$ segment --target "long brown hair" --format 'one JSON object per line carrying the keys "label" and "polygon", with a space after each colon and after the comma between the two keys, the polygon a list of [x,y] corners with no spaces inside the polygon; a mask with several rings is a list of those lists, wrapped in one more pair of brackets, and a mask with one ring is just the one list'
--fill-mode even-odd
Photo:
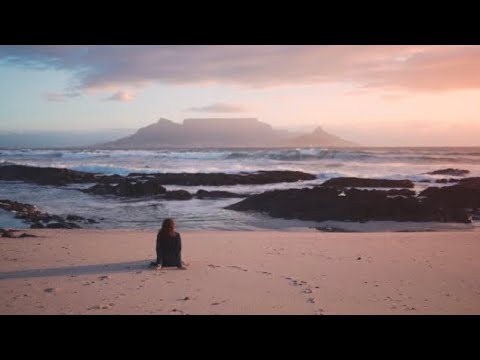
{"label": "long brown hair", "polygon": [[160,232],[162,235],[168,235],[173,237],[175,234],[175,223],[174,219],[170,218],[166,218],[163,222],[161,227]]}

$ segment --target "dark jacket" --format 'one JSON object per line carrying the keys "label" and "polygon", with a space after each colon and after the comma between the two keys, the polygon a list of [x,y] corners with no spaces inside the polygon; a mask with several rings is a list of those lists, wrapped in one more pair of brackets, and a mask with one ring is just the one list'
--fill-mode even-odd
{"label": "dark jacket", "polygon": [[167,234],[163,234],[159,231],[157,238],[156,244],[157,262],[158,265],[166,267],[171,267],[175,266],[177,267],[182,266],[181,259],[181,238],[179,233],[175,233],[173,237]]}

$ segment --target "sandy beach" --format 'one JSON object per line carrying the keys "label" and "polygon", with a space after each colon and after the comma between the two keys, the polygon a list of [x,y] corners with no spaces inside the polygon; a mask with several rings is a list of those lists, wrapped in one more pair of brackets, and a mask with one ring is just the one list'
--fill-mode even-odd
{"label": "sandy beach", "polygon": [[361,233],[283,232],[235,232],[203,231],[181,232],[183,244],[182,257],[189,265],[187,270],[170,269],[156,270],[147,267],[154,258],[155,231],[101,230],[42,230],[27,230],[38,238],[1,238],[0,287],[0,314],[279,314],[329,315],[334,314],[480,314],[480,261],[480,231],[459,232]]}

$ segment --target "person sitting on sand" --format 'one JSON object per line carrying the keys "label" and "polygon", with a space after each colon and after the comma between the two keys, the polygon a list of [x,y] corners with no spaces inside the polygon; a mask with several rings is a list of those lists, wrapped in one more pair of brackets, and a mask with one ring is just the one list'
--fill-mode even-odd
{"label": "person sitting on sand", "polygon": [[156,262],[152,262],[151,265],[160,269],[164,267],[176,267],[180,269],[185,269],[184,264],[181,259],[181,235],[175,231],[175,221],[169,217],[163,221],[162,226],[157,235],[156,246],[156,250],[157,258]]}

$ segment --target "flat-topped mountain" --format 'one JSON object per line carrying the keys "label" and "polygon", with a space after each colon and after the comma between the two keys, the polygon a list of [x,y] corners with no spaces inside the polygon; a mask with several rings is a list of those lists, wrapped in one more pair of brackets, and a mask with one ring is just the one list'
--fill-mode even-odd
{"label": "flat-topped mountain", "polygon": [[169,147],[271,147],[294,146],[332,146],[337,147],[356,145],[328,133],[319,128],[312,133],[300,136],[286,130],[275,130],[270,125],[253,118],[211,118],[185,119],[182,125],[169,120],[161,118],[155,123],[139,129],[136,133],[118,140],[98,145],[94,148],[113,149],[151,149]]}

